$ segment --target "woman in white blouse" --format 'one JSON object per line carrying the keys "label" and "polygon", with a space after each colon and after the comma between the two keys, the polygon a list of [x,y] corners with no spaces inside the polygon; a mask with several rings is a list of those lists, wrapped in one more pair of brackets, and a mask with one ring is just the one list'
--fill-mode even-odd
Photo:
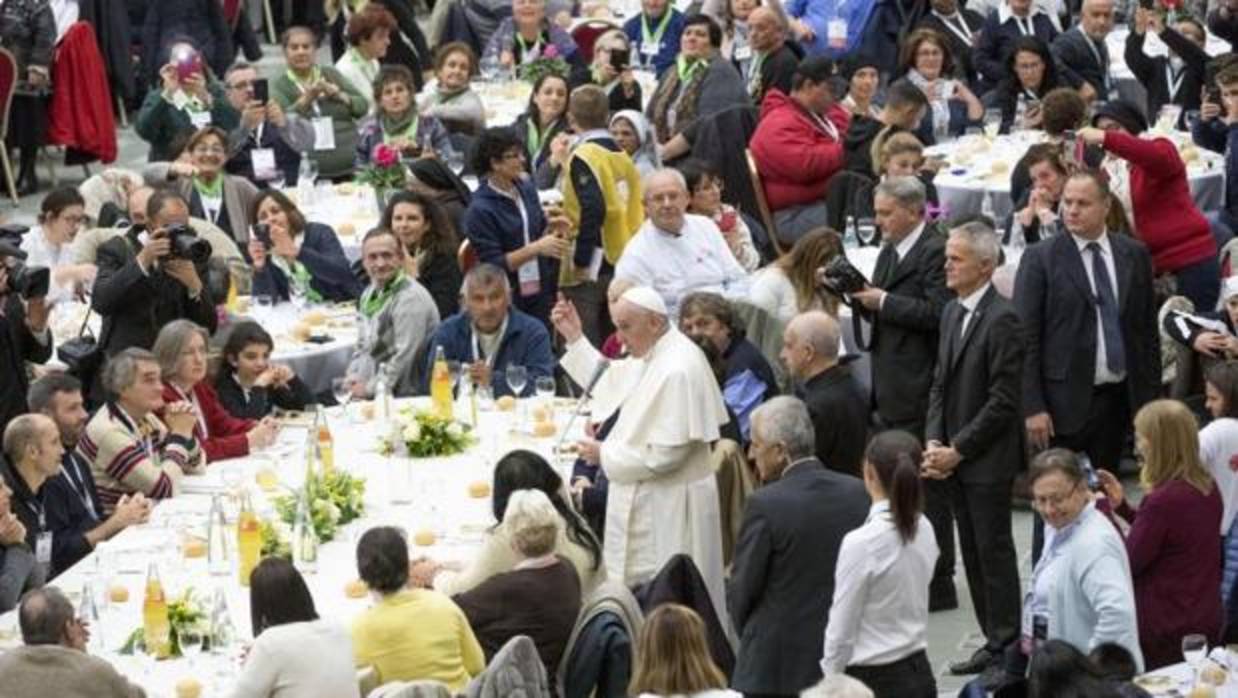
{"label": "woman in white blouse", "polygon": [[314,698],[318,696],[331,696],[339,698],[359,698],[359,688],[353,663],[353,650],[350,634],[344,626],[319,618],[311,595],[300,573],[286,559],[269,557],[262,560],[252,572],[250,580],[250,599],[252,630],[255,640],[250,648],[232,698]]}
{"label": "woman in white blouse", "polygon": [[864,682],[878,698],[934,698],[937,694],[934,677],[926,652],[926,631],[928,616],[928,588],[924,581],[930,578],[939,553],[933,530],[922,513],[923,497],[920,473],[922,446],[914,436],[902,431],[886,431],[875,437],[866,450],[863,472],[865,485],[873,503],[866,523],[844,536],[836,566],[834,595],[825,634],[822,672],[827,676],[844,672]]}
{"label": "woman in white blouse", "polygon": [[835,257],[843,253],[842,241],[837,233],[827,228],[819,228],[808,233],[796,241],[792,249],[777,260],[754,275],[750,289],[750,301],[784,323],[788,322],[798,314],[812,310],[823,310],[837,318],[838,299],[819,287],[816,272]]}

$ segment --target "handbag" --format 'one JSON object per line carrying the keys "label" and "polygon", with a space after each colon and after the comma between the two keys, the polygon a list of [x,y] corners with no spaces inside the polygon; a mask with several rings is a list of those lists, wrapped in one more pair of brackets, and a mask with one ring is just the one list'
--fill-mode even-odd
{"label": "handbag", "polygon": [[61,343],[57,348],[57,358],[68,367],[68,372],[75,376],[85,384],[89,385],[101,363],[103,356],[98,340],[89,328],[88,323],[93,311],[88,307],[77,337]]}

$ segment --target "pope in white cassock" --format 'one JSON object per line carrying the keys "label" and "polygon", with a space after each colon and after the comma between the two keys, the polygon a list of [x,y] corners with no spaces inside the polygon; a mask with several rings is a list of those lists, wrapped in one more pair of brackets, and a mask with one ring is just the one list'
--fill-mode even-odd
{"label": "pope in white cassock", "polygon": [[[720,388],[703,352],[669,322],[663,298],[646,286],[627,290],[612,307],[612,319],[631,358],[613,361],[594,389],[593,421],[601,422],[618,410],[617,420],[603,443],[589,438],[578,443],[581,458],[592,464],[600,464],[609,480],[603,554],[607,575],[630,586],[647,581],[676,553],[689,554],[704,578],[720,618],[725,617],[719,502],[710,449],[728,418]],[[586,385],[603,357],[582,335],[580,320],[573,305],[561,297],[552,312],[552,321],[568,343],[560,364],[578,384]]]}

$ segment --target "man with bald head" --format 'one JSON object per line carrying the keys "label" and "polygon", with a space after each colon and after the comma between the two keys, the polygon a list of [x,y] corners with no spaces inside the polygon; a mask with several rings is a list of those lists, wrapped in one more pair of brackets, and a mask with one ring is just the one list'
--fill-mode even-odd
{"label": "man with bald head", "polygon": [[1112,75],[1110,58],[1105,39],[1114,27],[1115,7],[1114,0],[1083,0],[1078,25],[1054,38],[1051,47],[1059,75],[1069,86],[1078,90],[1085,101],[1107,101],[1117,97],[1116,81]]}
{"label": "man with bald head", "polygon": [[4,461],[0,463],[0,474],[7,488],[12,492],[11,507],[25,529],[27,545],[35,554],[40,573],[45,578],[51,578],[53,531],[46,514],[47,509],[46,482],[60,473],[62,456],[64,451],[57,426],[52,419],[42,414],[31,413],[18,416],[6,426],[3,436]]}
{"label": "man with bald head", "polygon": [[794,381],[794,392],[807,406],[816,432],[816,456],[828,469],[859,477],[868,433],[868,402],[849,367],[840,361],[840,328],[836,319],[823,311],[810,311],[796,316],[785,327],[780,357]]}
{"label": "man with bald head", "polygon": [[787,27],[784,19],[769,6],[758,6],[748,15],[748,60],[742,55],[745,51],[737,50],[734,59],[743,76],[748,93],[754,104],[760,105],[767,91],[772,88],[776,88],[785,94],[790,94],[792,78],[800,59],[787,42]]}
{"label": "man with bald head", "polygon": [[612,361],[598,380],[602,355],[583,337],[580,319],[574,306],[561,295],[550,317],[568,346],[560,365],[581,386],[596,381],[592,418],[614,422],[604,441],[587,438],[578,443],[579,455],[585,462],[599,466],[609,480],[604,531],[604,562],[610,579],[631,586],[648,581],[672,556],[682,553],[690,556],[706,581],[715,608],[722,614],[725,608],[719,503],[710,449],[728,418],[719,385],[702,350],[675,327],[660,296],[649,287],[637,286],[626,290],[612,308],[612,318],[630,358]]}
{"label": "man with bald head", "polygon": [[736,260],[716,224],[708,218],[687,213],[690,196],[684,176],[675,169],[665,168],[650,173],[644,180],[644,206],[647,220],[628,243],[616,266],[615,278],[628,280],[637,285],[650,287],[661,297],[672,319],[677,318],[679,301],[691,291],[712,291],[728,297],[742,293],[747,289],[747,272]]}

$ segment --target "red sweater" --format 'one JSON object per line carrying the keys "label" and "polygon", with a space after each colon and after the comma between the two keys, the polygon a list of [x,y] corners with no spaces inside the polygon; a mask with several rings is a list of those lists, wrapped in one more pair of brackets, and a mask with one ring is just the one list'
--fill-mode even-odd
{"label": "red sweater", "polygon": [[[247,433],[256,423],[252,420],[238,419],[229,414],[220,403],[213,387],[205,379],[194,386],[193,392],[206,425],[207,433],[203,434],[201,422],[195,425],[194,435],[206,453],[208,462],[246,456],[249,452]],[[183,400],[178,390],[171,385],[165,382],[162,396],[166,404]],[[162,420],[165,415],[161,409],[159,415]]]}
{"label": "red sweater", "polygon": [[770,89],[761,104],[761,117],[749,145],[760,173],[767,202],[772,212],[800,205],[823,203],[829,178],[843,167],[845,156],[843,141],[850,122],[850,114],[838,104],[831,106],[825,116],[837,130],[837,137],[832,136],[808,111],[792,98],[777,89]]}
{"label": "red sweater", "polygon": [[1218,254],[1215,241],[1207,221],[1197,208],[1191,194],[1185,166],[1172,142],[1163,138],[1148,140],[1122,132],[1106,131],[1103,148],[1130,163],[1130,187],[1134,219],[1132,223],[1136,237],[1148,247],[1157,274],[1174,272]]}

